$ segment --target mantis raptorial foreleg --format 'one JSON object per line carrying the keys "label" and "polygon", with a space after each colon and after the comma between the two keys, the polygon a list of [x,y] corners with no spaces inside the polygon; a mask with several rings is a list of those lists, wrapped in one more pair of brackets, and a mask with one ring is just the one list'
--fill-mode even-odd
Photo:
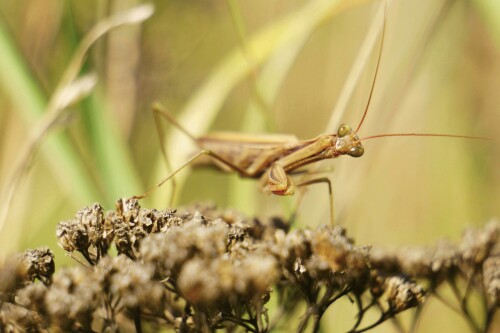
{"label": "mantis raptorial foreleg", "polygon": [[147,197],[159,187],[163,185],[163,184],[171,179],[178,173],[187,167],[198,159],[203,156],[208,156],[222,163],[237,172],[245,174],[245,171],[238,167],[224,160],[217,155],[213,152],[209,150],[202,150],[190,158],[182,165],[172,172],[158,183],[143,194],[133,196],[133,198],[138,199],[142,199]]}

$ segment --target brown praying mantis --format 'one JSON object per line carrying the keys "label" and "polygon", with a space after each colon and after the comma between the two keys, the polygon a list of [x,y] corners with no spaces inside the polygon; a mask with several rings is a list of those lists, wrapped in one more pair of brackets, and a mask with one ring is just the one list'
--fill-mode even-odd
{"label": "brown praying mantis", "polygon": [[440,134],[407,133],[374,135],[360,139],[357,134],[361,123],[355,132],[349,125],[344,124],[340,126],[336,134],[323,134],[313,139],[300,141],[294,135],[248,135],[236,133],[215,133],[195,138],[178,123],[172,115],[162,109],[159,105],[155,105],[153,110],[165,117],[194,141],[201,150],[185,163],[145,193],[134,198],[141,199],[146,197],[157,188],[169,180],[182,170],[203,156],[209,156],[211,159],[209,163],[224,172],[236,172],[242,177],[259,179],[259,187],[263,192],[283,196],[289,196],[294,194],[297,187],[321,183],[327,183],[330,199],[330,217],[332,225],[334,220],[333,199],[332,189],[330,180],[326,177],[313,178],[297,183],[293,181],[292,176],[299,173],[300,168],[323,160],[335,158],[344,155],[355,157],[361,157],[364,153],[363,140],[394,136],[426,136],[480,139],[486,138],[469,136]]}
{"label": "brown praying mantis", "polygon": [[199,137],[194,136],[176,120],[174,116],[168,112],[158,104],[153,105],[153,111],[158,125],[160,115],[191,139],[200,150],[182,165],[145,193],[134,197],[138,199],[146,197],[157,188],[172,178],[179,172],[204,156],[209,156],[207,163],[224,172],[237,172],[241,177],[259,179],[259,187],[265,193],[283,196],[292,196],[298,187],[321,183],[327,184],[330,198],[330,219],[333,226],[334,220],[334,209],[332,188],[330,180],[326,177],[315,177],[297,182],[292,177],[303,172],[303,167],[324,160],[346,155],[353,157],[361,157],[364,153],[362,141],[376,138],[398,136],[423,136],[480,139],[486,138],[470,136],[445,134],[407,133],[383,134],[359,138],[358,133],[367,115],[372,97],[380,64],[385,28],[385,19],[384,21],[378,58],[369,96],[363,115],[356,129],[346,124],[341,125],[335,134],[322,134],[313,139],[305,140],[298,140],[294,135],[281,135],[277,134],[259,135],[223,132],[209,134]]}

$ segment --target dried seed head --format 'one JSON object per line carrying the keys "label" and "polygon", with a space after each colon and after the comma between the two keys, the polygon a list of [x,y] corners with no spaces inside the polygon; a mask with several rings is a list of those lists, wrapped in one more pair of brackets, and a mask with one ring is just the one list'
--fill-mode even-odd
{"label": "dried seed head", "polygon": [[500,307],[500,245],[498,242],[495,247],[492,251],[492,255],[485,260],[483,264],[483,278],[486,296],[489,308]]}
{"label": "dried seed head", "polygon": [[184,297],[193,304],[208,306],[222,307],[226,303],[236,303],[251,300],[262,300],[261,296],[266,293],[279,276],[276,261],[273,257],[268,255],[260,257],[249,257],[245,259],[232,261],[229,257],[224,256],[210,260],[204,259],[194,258],[184,265],[179,275],[178,284],[179,290]]}
{"label": "dried seed head", "polygon": [[376,271],[371,271],[370,282],[369,289],[372,296],[376,299],[380,298],[384,293],[385,291],[385,284],[386,278],[381,275]]}
{"label": "dried seed head", "polygon": [[128,309],[150,309],[155,313],[161,313],[161,309],[164,307],[165,291],[162,285],[158,282],[153,281],[154,269],[152,265],[139,263],[131,260],[127,257],[123,256],[119,256],[107,262],[104,261],[97,266],[105,266],[104,273],[110,265],[112,274],[108,274],[108,281],[110,288],[110,294]]}
{"label": "dried seed head", "polygon": [[0,270],[0,303],[3,301],[13,301],[15,292],[24,287],[33,283],[35,279],[38,279],[48,286],[51,282],[54,269],[53,253],[47,248],[39,248],[41,249],[29,250],[14,257],[5,262]]}
{"label": "dried seed head", "polygon": [[115,216],[112,221],[114,232],[114,242],[117,250],[119,254],[123,254],[127,255],[130,259],[135,259],[137,258],[136,254],[134,250],[135,237],[130,231],[128,223],[120,216]]}
{"label": "dried seed head", "polygon": [[219,262],[221,261],[216,259],[210,261],[199,258],[194,258],[188,262],[183,266],[178,279],[178,287],[180,292],[187,300],[193,304],[203,305],[207,306],[214,303],[222,297],[223,290],[220,285],[229,284],[227,275],[223,274],[225,266],[229,262]]}
{"label": "dried seed head", "polygon": [[323,226],[315,232],[312,242],[313,250],[314,254],[327,263],[333,272],[340,272],[348,270],[350,271],[354,278],[360,278],[368,273],[367,259],[368,249],[359,248],[355,247],[353,241],[346,237],[344,229],[339,227],[333,228]]}
{"label": "dried seed head", "polygon": [[230,226],[228,233],[228,242],[229,244],[243,241],[245,238],[250,236],[249,234],[250,226],[245,223],[240,222],[236,222]]}
{"label": "dried seed head", "polygon": [[431,271],[435,277],[435,281],[438,283],[446,279],[451,278],[456,274],[458,265],[460,260],[460,253],[458,247],[448,241],[443,240],[439,242],[434,250],[431,267]]}
{"label": "dried seed head", "polygon": [[468,229],[464,232],[460,246],[460,250],[462,254],[462,259],[465,265],[476,267],[481,265],[488,256],[493,246],[499,242],[500,234],[500,223],[497,221],[493,221],[481,229]]}
{"label": "dried seed head", "polygon": [[[369,282],[370,270],[368,263],[368,258],[369,248],[356,247],[351,239],[347,237],[343,228],[338,227],[334,228],[324,226],[319,228],[314,234],[312,241],[312,245],[314,256],[309,262],[308,266],[313,277],[316,276],[322,279],[329,278],[331,283],[343,285],[350,284],[357,292],[361,292],[365,289],[365,285]],[[330,271],[333,275],[327,275]],[[315,270],[311,265],[314,263]],[[324,270],[328,266],[328,271]]]}
{"label": "dried seed head", "polygon": [[135,198],[122,198],[117,200],[115,204],[115,209],[118,214],[124,217],[128,217],[133,218],[137,216],[139,212],[140,206],[137,199]]}
{"label": "dried seed head", "polygon": [[75,268],[59,270],[54,276],[54,282],[47,291],[45,298],[46,310],[51,319],[52,323],[64,331],[72,331],[79,327],[89,330],[96,310],[102,302],[104,295],[99,284],[94,282],[92,270],[80,267]]}
{"label": "dried seed head", "polygon": [[290,271],[294,271],[297,259],[305,260],[312,255],[311,242],[313,235],[313,231],[305,229],[307,230],[294,230],[285,236],[284,232],[280,231],[276,233],[276,243],[274,248],[273,246],[273,251],[279,259],[283,266]]}
{"label": "dried seed head", "polygon": [[60,222],[56,228],[56,235],[58,239],[58,244],[65,250],[69,252],[78,251],[86,258],[89,263],[94,264],[106,253],[110,245],[111,240],[109,231],[106,228],[106,223],[104,216],[103,208],[97,203],[78,211],[72,220]]}
{"label": "dried seed head", "polygon": [[245,286],[244,288],[238,288],[239,292],[244,294],[248,297],[255,295],[261,295],[269,290],[273,283],[275,283],[279,277],[279,273],[276,259],[270,255],[252,255],[245,259],[238,262],[234,267],[236,268],[236,272],[239,276],[243,275],[244,283],[241,284]]}
{"label": "dried seed head", "polygon": [[14,294],[17,290],[30,283],[30,278],[28,274],[28,267],[24,264],[15,258],[11,258],[1,265],[3,266],[0,270],[0,304],[5,301],[13,301],[14,298]]}
{"label": "dried seed head", "polygon": [[104,224],[104,212],[102,207],[98,203],[94,203],[94,204],[81,210],[77,212],[74,219],[78,224],[84,227],[88,235],[90,243],[94,245],[100,244],[103,242]]}
{"label": "dried seed head", "polygon": [[59,223],[56,228],[56,236],[58,240],[58,244],[66,251],[71,253],[75,250],[81,252],[86,251],[90,245],[88,234],[83,226],[72,220],[68,221],[64,221]]}
{"label": "dried seed head", "polygon": [[2,303],[0,306],[0,332],[10,333],[25,332],[45,332],[47,331],[42,319],[37,313],[17,305],[10,303]]}
{"label": "dried seed head", "polygon": [[388,250],[379,247],[375,247],[370,250],[370,266],[373,268],[382,272],[386,272],[386,274],[397,274],[397,272],[400,272],[400,264],[397,252]]}
{"label": "dried seed head", "polygon": [[46,322],[49,318],[46,311],[45,299],[46,293],[48,289],[45,285],[38,283],[33,283],[35,284],[30,284],[25,287],[17,292],[16,297],[17,303],[28,309],[38,313]]}
{"label": "dried seed head", "polygon": [[164,211],[159,211],[155,209],[146,209],[141,207],[136,199],[133,198],[129,199],[121,199],[117,201],[117,205],[116,212],[108,214],[105,225],[109,225],[114,236],[114,241],[119,253],[123,253],[132,259],[136,259],[139,255],[138,251],[140,241],[147,236],[153,233],[165,232],[171,227],[181,225],[184,221],[174,215],[175,210],[168,209]]}
{"label": "dried seed head", "polygon": [[460,252],[456,246],[446,241],[440,241],[435,248],[429,248],[417,246],[407,247],[394,251],[383,250],[379,248],[371,250],[370,261],[372,267],[386,274],[402,274],[418,278],[425,278],[435,287],[445,280],[453,277],[458,271],[457,267],[460,261]]}
{"label": "dried seed head", "polygon": [[52,281],[52,276],[55,270],[54,256],[51,250],[46,247],[42,247],[42,248],[31,250],[26,251],[17,257],[26,267],[27,277],[29,281],[34,282],[35,278],[39,279],[41,281],[46,285],[49,285]]}
{"label": "dried seed head", "polygon": [[194,257],[207,258],[215,258],[226,252],[227,248],[226,244],[227,240],[228,228],[227,224],[220,220],[216,220],[206,225],[196,222],[188,222],[179,227],[173,227],[168,229],[166,233],[156,234],[152,235],[141,242],[140,249],[141,256],[145,262],[151,263],[157,268],[158,272],[162,278],[178,274],[181,267],[187,260]]}
{"label": "dried seed head", "polygon": [[398,313],[412,307],[415,307],[422,304],[424,300],[425,293],[422,287],[411,281],[399,276],[398,276],[388,278],[385,282],[385,287],[387,294],[387,299],[389,304],[389,308],[392,314]]}
{"label": "dried seed head", "polygon": [[169,228],[173,226],[179,226],[183,221],[179,218],[174,216],[175,210],[168,209],[164,211],[159,211],[155,209],[141,209],[139,213],[138,222],[139,226],[148,234],[161,232],[165,232]]}
{"label": "dried seed head", "polygon": [[299,277],[303,275],[308,271],[301,258],[297,258],[294,263],[293,268],[294,271],[297,276]]}

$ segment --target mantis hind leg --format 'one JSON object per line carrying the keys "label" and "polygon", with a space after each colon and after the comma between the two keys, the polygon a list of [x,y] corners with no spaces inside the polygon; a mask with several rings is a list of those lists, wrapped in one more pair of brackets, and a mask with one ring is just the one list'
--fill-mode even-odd
{"label": "mantis hind leg", "polygon": [[[318,178],[317,178],[306,180],[302,182],[295,184],[296,187],[303,187],[315,184],[326,183],[328,187],[329,201],[330,209],[330,223],[333,228],[334,224],[334,199],[331,182],[329,178],[325,177],[320,177]],[[292,220],[294,219],[296,215],[296,210],[292,215]],[[299,200],[301,200],[300,197]],[[298,204],[297,207],[299,206]]]}
{"label": "mantis hind leg", "polygon": [[[188,137],[198,146],[199,146],[197,139],[183,126],[176,120],[174,115],[173,115],[164,107],[160,104],[160,103],[156,102],[152,104],[152,109],[155,116],[155,121],[157,120],[159,116],[163,117],[171,124],[182,132]],[[156,128],[159,128],[158,124]]]}
{"label": "mantis hind leg", "polygon": [[[180,126],[175,120],[175,119],[162,105],[158,103],[154,103],[151,110],[152,110],[154,118],[156,132],[157,132],[160,145],[161,152],[166,166],[169,171],[173,170],[173,169],[168,158],[164,142],[164,137],[165,137],[160,117],[162,116],[166,119],[171,123],[179,128],[183,128],[183,133],[185,129]],[[177,186],[176,185],[175,178],[170,177],[172,178],[171,184],[172,186],[172,194],[169,200],[169,206],[172,206],[175,198],[176,190]]]}
{"label": "mantis hind leg", "polygon": [[172,195],[169,201],[171,207],[176,193],[176,184],[174,175],[192,163],[202,155],[207,155],[229,167],[231,169],[246,177],[250,177],[253,176],[245,170],[225,160],[215,153],[209,150],[205,150],[200,146],[198,141],[186,128],[182,126],[168,110],[159,103],[155,102],[152,106],[152,110],[154,117],[155,124],[160,143],[161,152],[168,170],[173,170],[173,169],[168,158],[164,142],[164,137],[165,137],[163,128],[161,124],[161,117],[162,117],[192,140],[201,150],[199,153],[192,157],[184,164],[152,188],[145,193],[134,197],[139,199],[149,196],[149,194],[169,180],[171,180],[172,188]]}
{"label": "mantis hind leg", "polygon": [[168,181],[172,179],[177,173],[181,171],[187,167],[199,158],[203,156],[208,156],[224,164],[233,170],[245,176],[249,177],[246,171],[231,163],[225,160],[221,157],[215,153],[209,150],[202,150],[193,156],[186,162],[155,185],[146,192],[144,194],[138,195],[133,196],[133,198],[138,199],[142,199],[147,197],[158,188]]}

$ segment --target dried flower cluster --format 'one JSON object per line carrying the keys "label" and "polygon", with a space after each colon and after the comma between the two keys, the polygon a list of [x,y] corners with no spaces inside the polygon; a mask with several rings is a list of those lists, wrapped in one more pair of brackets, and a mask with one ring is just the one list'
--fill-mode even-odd
{"label": "dried flower cluster", "polygon": [[[371,268],[393,274],[397,273],[417,279],[427,285],[427,290],[440,300],[464,315],[473,331],[478,332],[486,331],[492,323],[494,315],[500,306],[500,223],[493,221],[488,224],[482,229],[466,229],[459,244],[454,244],[443,240],[434,247],[409,247],[392,251],[377,249],[372,249],[370,257]],[[478,323],[473,317],[469,308],[469,300],[472,290],[478,291],[482,296],[485,306],[483,323]],[[454,294],[456,306],[442,296],[439,288],[444,284],[449,284]]]}
{"label": "dried flower cluster", "polygon": [[[318,331],[322,317],[331,304],[343,297],[349,297],[357,306],[358,315],[353,324],[352,332],[361,332],[376,326],[403,311],[423,304],[427,295],[439,297],[439,286],[446,282],[458,288],[459,278],[467,283],[465,290],[477,290],[482,294],[488,307],[484,327],[490,324],[494,313],[499,306],[500,272],[499,223],[493,223],[480,230],[467,230],[461,244],[441,243],[434,249],[414,248],[393,252],[356,246],[343,229],[322,226],[315,230],[288,230],[287,225],[279,219],[251,220],[235,212],[221,211],[212,206],[202,205],[178,212],[171,210],[161,211],[141,208],[135,199],[119,200],[115,211],[106,212],[97,204],[83,209],[71,220],[59,223],[56,232],[60,246],[69,253],[78,252],[89,264],[54,271],[53,254],[47,249],[31,250],[4,264],[0,274],[0,332],[65,332],[69,331],[86,332],[153,331],[168,327],[180,332],[212,332],[219,329],[229,331],[267,332],[278,326],[294,324],[297,332]],[[379,320],[367,323],[364,315],[368,310],[380,312]],[[120,255],[112,257],[108,252],[113,245]],[[305,304],[305,311],[298,322],[295,318]],[[277,299],[272,309],[268,310],[270,297]],[[464,316],[469,316],[466,302],[462,303]]]}

